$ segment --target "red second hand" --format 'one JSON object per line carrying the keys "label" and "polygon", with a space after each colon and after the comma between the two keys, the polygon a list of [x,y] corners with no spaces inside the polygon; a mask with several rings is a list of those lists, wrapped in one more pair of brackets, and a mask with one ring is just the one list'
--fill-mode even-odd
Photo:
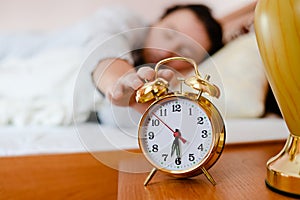
{"label": "red second hand", "polygon": [[183,138],[179,133],[175,131],[162,120],[154,113],[151,113],[160,121],[173,133],[174,137],[179,137],[180,140],[184,143],[186,143],[186,139]]}

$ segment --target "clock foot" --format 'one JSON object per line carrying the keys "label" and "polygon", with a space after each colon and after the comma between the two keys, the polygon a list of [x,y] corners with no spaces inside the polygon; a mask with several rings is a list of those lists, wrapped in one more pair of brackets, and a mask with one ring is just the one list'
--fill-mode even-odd
{"label": "clock foot", "polygon": [[214,187],[216,184],[215,180],[213,178],[209,173],[203,166],[201,169],[204,174],[209,181],[211,182]]}
{"label": "clock foot", "polygon": [[153,168],[152,170],[146,179],[144,183],[144,186],[148,186],[147,185],[153,177],[155,174],[157,170],[157,168]]}

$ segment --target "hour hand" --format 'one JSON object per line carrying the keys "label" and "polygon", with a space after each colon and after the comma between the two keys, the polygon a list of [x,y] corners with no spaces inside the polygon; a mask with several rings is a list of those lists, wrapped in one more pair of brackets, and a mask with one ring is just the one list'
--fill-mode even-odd
{"label": "hour hand", "polygon": [[179,157],[180,157],[180,151],[178,138],[176,137],[173,142],[171,150],[171,158],[176,150],[176,156]]}
{"label": "hour hand", "polygon": [[174,142],[178,139],[176,138],[175,138],[172,144],[171,151],[171,157],[172,157],[176,148],[176,142]]}
{"label": "hour hand", "polygon": [[181,157],[180,146],[179,141],[178,143],[178,139],[177,138],[177,142],[175,150],[176,150],[176,154],[177,158]]}

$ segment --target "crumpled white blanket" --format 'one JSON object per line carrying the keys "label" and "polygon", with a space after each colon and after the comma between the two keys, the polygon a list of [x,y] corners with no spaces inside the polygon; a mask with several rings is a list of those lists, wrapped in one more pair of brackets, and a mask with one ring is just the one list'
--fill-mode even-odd
{"label": "crumpled white blanket", "polygon": [[[86,91],[95,90],[89,74],[94,66],[88,66],[92,69],[85,70],[84,79],[81,78],[80,87],[77,87],[76,95],[74,96],[75,85],[84,59],[89,51],[96,47],[97,44],[115,34],[128,29],[140,26],[139,19],[128,10],[123,7],[106,7],[101,9],[93,15],[70,27],[47,34],[28,33],[20,34],[6,34],[0,33],[0,125],[17,125],[21,126],[28,125],[67,125],[72,123],[85,121],[88,117],[95,103],[94,98],[95,93]],[[103,53],[97,51],[97,60],[111,55],[108,53],[116,51],[112,49]],[[77,112],[74,116],[74,106]],[[76,105],[72,105],[75,100]]]}
{"label": "crumpled white blanket", "polygon": [[9,58],[0,62],[0,124],[28,125],[32,124],[51,125],[70,124],[73,119],[73,92],[77,74],[80,68],[80,60],[81,56],[80,49],[70,48],[71,49],[55,50],[51,50],[38,54],[33,57],[25,58]]}

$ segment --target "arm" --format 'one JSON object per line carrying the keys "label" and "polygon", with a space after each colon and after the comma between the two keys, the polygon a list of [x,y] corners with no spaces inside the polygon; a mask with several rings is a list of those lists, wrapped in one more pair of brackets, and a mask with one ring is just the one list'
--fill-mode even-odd
{"label": "arm", "polygon": [[[115,58],[111,58],[100,61],[93,73],[93,80],[99,90],[111,101],[116,105],[123,106],[127,106],[136,104],[132,96],[135,90],[142,86],[143,82],[139,78],[135,77],[134,69],[132,65],[125,60],[119,58],[113,59]],[[130,78],[127,76],[131,76],[132,80],[126,81],[128,83],[121,83],[121,78]],[[125,82],[125,80],[122,81]]]}
{"label": "arm", "polygon": [[[99,90],[106,95],[106,96],[113,104],[121,106],[129,106],[133,107],[136,111],[142,112],[146,109],[147,105],[142,104],[138,104],[135,100],[134,95],[136,90],[143,85],[141,78],[146,78],[147,74],[139,78],[132,65],[126,61],[122,59],[116,58],[117,59],[110,58],[112,59],[106,59],[100,62],[95,69],[92,77],[94,82]],[[148,76],[152,74],[150,70]]]}
{"label": "arm", "polygon": [[117,94],[113,94],[114,86],[120,78],[128,72],[134,69],[132,65],[130,64],[125,60],[118,58],[108,58],[99,62],[99,63],[95,69],[92,76],[93,80],[96,85],[97,88],[105,95],[110,97],[117,96],[119,95]]}
{"label": "arm", "polygon": [[[136,71],[133,66],[126,61],[118,58],[109,58],[111,59],[106,59],[100,62],[95,69],[92,76],[94,82],[99,90],[106,95],[107,98],[114,104],[120,106],[129,106],[142,113],[150,104],[140,104],[135,101],[135,91],[139,88],[144,84],[144,80],[153,80],[155,76],[155,72],[152,68],[148,67],[143,67]],[[170,70],[159,70],[159,76],[167,80],[171,80],[174,76],[174,72]]]}
{"label": "arm", "polygon": [[226,44],[232,40],[250,30],[248,30],[253,23],[254,17],[254,12],[256,5],[257,1],[253,1],[253,2],[237,10],[219,19],[220,24],[221,23],[223,30],[223,40]]}
{"label": "arm", "polygon": [[129,99],[124,98],[122,103],[119,98],[124,96],[116,91],[116,87],[118,80],[127,73],[134,72],[133,62],[134,62],[130,52],[134,49],[138,48],[143,44],[144,32],[142,31],[133,31],[140,27],[145,27],[146,23],[138,15],[123,7],[114,7],[112,8],[108,8],[102,9],[88,21],[89,32],[88,39],[85,45],[85,51],[88,56],[85,62],[84,66],[89,73],[92,73],[92,80],[97,89],[116,105],[127,106],[129,105]]}

